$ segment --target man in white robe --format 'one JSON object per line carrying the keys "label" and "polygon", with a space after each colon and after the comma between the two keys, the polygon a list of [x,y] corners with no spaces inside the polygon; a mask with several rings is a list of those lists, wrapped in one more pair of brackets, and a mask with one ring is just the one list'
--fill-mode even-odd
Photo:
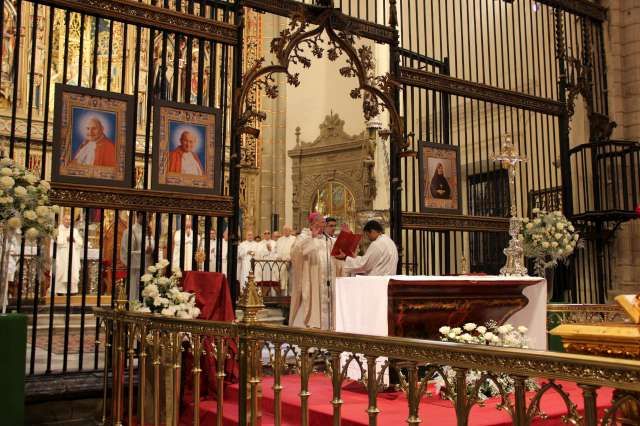
{"label": "man in white robe", "polygon": [[185,223],[185,233],[184,254],[185,258],[183,267],[181,267],[180,246],[181,246],[181,230],[179,229],[175,232],[174,237],[173,256],[172,261],[174,267],[180,267],[182,271],[192,271],[192,265],[194,245],[194,237],[192,227],[192,221],[190,217],[187,217]]}
{"label": "man in white robe", "polygon": [[[55,292],[59,295],[67,294],[67,290],[69,286],[69,279],[71,279],[70,286],[70,294],[78,294],[78,285],[80,273],[80,268],[83,242],[78,231],[70,228],[71,222],[70,215],[66,214],[63,217],[63,223],[58,227],[57,246],[55,269]],[[69,278],[69,258],[70,245],[72,245],[71,271],[71,275]]]}
{"label": "man in white robe", "polygon": [[[282,231],[283,235],[276,240],[276,247],[277,259],[285,261],[291,261],[291,248],[296,239],[292,232],[291,226],[285,225]],[[287,269],[282,268],[280,275],[281,288],[283,292],[287,291],[290,273],[291,273],[291,266],[289,265]]]}
{"label": "man in white robe", "polygon": [[[262,235],[262,239],[259,244],[259,248],[256,256],[256,260],[275,260],[277,256],[276,249],[276,241],[271,238],[271,231],[265,230]],[[266,281],[267,282],[278,281],[279,277],[273,270],[273,265],[269,263],[264,263],[260,264],[256,264],[255,271],[254,271],[256,282]]]}
{"label": "man in white robe", "polygon": [[330,253],[333,243],[329,237],[324,235],[325,219],[319,214],[314,212],[309,217],[309,227],[302,230],[291,249],[292,275],[290,289],[291,300],[289,322],[290,326],[311,328],[330,329],[332,324],[331,291],[331,283],[334,279],[328,266],[330,260]]}
{"label": "man in white robe", "polygon": [[239,280],[241,289],[242,290],[246,285],[251,268],[251,259],[256,256],[260,248],[259,243],[255,241],[253,232],[249,231],[247,234],[247,239],[238,245],[238,271],[237,276]]}
{"label": "man in white robe", "polygon": [[[141,258],[142,250],[144,213],[139,212],[136,216],[131,228],[131,244],[129,247],[129,231],[128,226],[123,232],[120,247],[120,261],[125,267],[128,265],[129,251],[130,253],[131,265],[129,269],[129,300],[137,300],[139,296],[139,292],[141,272]],[[148,227],[145,239],[145,268],[151,265],[154,246],[154,240]]]}
{"label": "man in white robe", "polygon": [[350,274],[356,274],[374,276],[387,276],[397,274],[398,255],[397,248],[394,242],[384,234],[384,230],[382,226],[379,222],[373,220],[366,223],[363,230],[365,234],[371,242],[364,256],[350,257],[346,257],[344,267],[344,272]]}

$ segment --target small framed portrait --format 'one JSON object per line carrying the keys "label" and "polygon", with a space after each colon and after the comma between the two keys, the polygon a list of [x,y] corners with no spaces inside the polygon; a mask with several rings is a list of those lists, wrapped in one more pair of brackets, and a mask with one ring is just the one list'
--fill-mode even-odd
{"label": "small framed portrait", "polygon": [[420,188],[420,211],[427,213],[446,213],[461,214],[460,172],[459,159],[459,146],[421,142],[419,154]]}
{"label": "small framed portrait", "polygon": [[219,195],[221,190],[222,170],[220,163],[222,145],[221,134],[220,111],[216,109],[192,105],[156,100],[155,105],[152,181],[152,189]]}
{"label": "small framed portrait", "polygon": [[53,149],[52,181],[79,184],[120,187],[132,187],[132,168],[135,121],[133,117],[134,97],[115,93],[65,85],[56,84]]}

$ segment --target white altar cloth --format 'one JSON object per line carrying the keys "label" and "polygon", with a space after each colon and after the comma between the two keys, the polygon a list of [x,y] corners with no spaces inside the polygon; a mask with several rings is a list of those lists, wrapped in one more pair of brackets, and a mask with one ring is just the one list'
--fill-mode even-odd
{"label": "white altar cloth", "polygon": [[441,281],[467,279],[471,282],[505,280],[531,281],[537,283],[524,289],[523,293],[529,300],[527,306],[507,319],[507,323],[517,326],[525,325],[528,329],[529,348],[537,350],[547,350],[546,316],[547,298],[546,280],[538,277],[471,276],[389,276],[385,277],[358,276],[337,278],[335,288],[335,331],[380,336],[388,336],[387,310],[388,306],[388,283],[390,279],[404,280]]}

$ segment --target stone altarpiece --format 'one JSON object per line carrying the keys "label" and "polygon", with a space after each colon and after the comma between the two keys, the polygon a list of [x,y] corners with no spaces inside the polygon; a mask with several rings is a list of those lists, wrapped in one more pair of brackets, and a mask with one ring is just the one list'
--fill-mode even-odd
{"label": "stone altarpiece", "polygon": [[[376,194],[376,182],[374,174],[375,159],[374,158],[375,146],[367,131],[354,135],[348,135],[344,130],[344,121],[335,113],[326,116],[320,127],[320,135],[312,142],[303,142],[300,137],[302,129],[296,128],[296,146],[287,153],[292,160],[293,226],[298,229],[306,225],[305,219],[318,202],[317,198],[320,191],[330,183],[341,184],[353,197],[353,216],[343,219],[353,228],[358,226],[356,220],[358,212],[371,211]],[[345,203],[351,202],[345,199]]]}

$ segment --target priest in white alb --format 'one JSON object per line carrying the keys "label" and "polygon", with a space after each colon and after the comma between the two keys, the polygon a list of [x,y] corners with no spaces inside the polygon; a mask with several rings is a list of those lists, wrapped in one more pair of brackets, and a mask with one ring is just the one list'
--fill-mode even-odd
{"label": "priest in white alb", "polygon": [[[63,222],[59,226],[57,230],[58,234],[56,239],[57,247],[55,265],[55,290],[56,294],[61,295],[67,294],[68,289],[71,294],[78,294],[78,286],[80,271],[80,259],[82,252],[83,243],[79,233],[76,229],[71,229],[71,218],[69,214],[63,215]],[[70,247],[71,246],[71,274],[69,277],[69,263]]]}
{"label": "priest in white alb", "polygon": [[353,274],[375,276],[388,276],[397,274],[398,254],[397,247],[393,241],[384,234],[384,230],[381,224],[375,220],[371,220],[364,225],[363,232],[371,242],[364,256],[350,257],[340,256],[345,259],[344,270],[345,274]]}
{"label": "priest in white alb", "polygon": [[185,223],[185,231],[184,254],[185,258],[183,268],[181,265],[181,239],[182,232],[179,228],[174,235],[173,257],[172,261],[174,267],[179,267],[184,271],[190,271],[193,269],[192,260],[193,262],[194,237],[192,227],[192,220],[190,216],[187,216]]}
{"label": "priest in white alb", "polygon": [[237,276],[239,280],[241,289],[244,289],[251,269],[251,260],[258,252],[260,247],[259,243],[254,240],[254,235],[252,231],[248,231],[247,234],[247,239],[238,245],[238,267]]}
{"label": "priest in white alb", "polygon": [[[276,251],[278,260],[287,261],[291,261],[291,248],[296,239],[296,238],[292,233],[292,228],[288,225],[284,225],[282,232],[283,235],[276,240]],[[290,266],[286,269],[282,269],[280,272],[280,282],[282,291],[286,291],[288,284],[291,267]]]}

